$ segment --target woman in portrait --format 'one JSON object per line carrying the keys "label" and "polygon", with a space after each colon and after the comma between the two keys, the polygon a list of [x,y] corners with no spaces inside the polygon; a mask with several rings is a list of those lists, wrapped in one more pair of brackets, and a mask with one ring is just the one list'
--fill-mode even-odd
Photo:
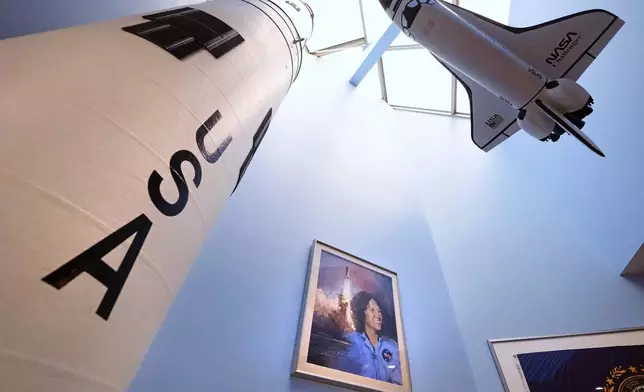
{"label": "woman in portrait", "polygon": [[353,296],[350,308],[355,331],[345,333],[345,339],[350,343],[341,362],[341,370],[365,377],[396,384],[401,385],[401,375],[399,351],[397,342],[381,334],[384,320],[382,307],[375,295],[365,291],[361,291]]}

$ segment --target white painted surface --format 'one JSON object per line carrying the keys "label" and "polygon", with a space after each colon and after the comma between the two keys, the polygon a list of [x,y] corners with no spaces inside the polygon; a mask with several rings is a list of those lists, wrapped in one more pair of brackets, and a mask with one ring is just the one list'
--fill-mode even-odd
{"label": "white painted surface", "polygon": [[[0,188],[4,190],[0,210],[0,258],[4,263],[0,281],[0,379],[6,391],[113,391],[126,389],[201,247],[206,235],[237,183],[241,166],[252,148],[254,135],[270,108],[275,112],[290,87],[299,59],[295,37],[280,29],[264,12],[244,1],[223,0],[194,6],[224,21],[240,33],[246,41],[218,59],[202,49],[181,61],[149,41],[121,30],[122,27],[147,22],[139,16],[0,41],[0,122],[3,128],[3,141],[0,145]],[[106,287],[87,273],[81,273],[58,290],[41,280],[143,213],[153,224],[113,309],[106,321],[95,313],[106,292]],[[171,205],[179,197],[168,163],[178,150],[186,150],[197,158],[202,174],[201,181],[193,181],[197,171],[192,163],[180,165],[189,189],[189,200],[177,216],[166,216],[156,209],[148,193],[148,182],[154,170],[161,176],[160,194]],[[205,138],[205,148],[212,153],[230,136],[232,141],[216,163],[207,163],[196,144],[196,131],[217,109],[222,117]],[[118,270],[135,237],[131,235],[103,259],[111,269]]]}

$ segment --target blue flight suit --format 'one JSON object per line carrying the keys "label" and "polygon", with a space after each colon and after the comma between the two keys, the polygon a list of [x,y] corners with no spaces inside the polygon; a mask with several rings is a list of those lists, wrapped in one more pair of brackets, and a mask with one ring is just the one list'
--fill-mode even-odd
{"label": "blue flight suit", "polygon": [[399,352],[398,346],[396,342],[388,338],[380,336],[375,348],[371,343],[365,333],[353,332],[345,333],[345,338],[350,344],[346,351],[345,356],[341,363],[342,370],[355,374],[366,377],[395,384],[402,385]]}

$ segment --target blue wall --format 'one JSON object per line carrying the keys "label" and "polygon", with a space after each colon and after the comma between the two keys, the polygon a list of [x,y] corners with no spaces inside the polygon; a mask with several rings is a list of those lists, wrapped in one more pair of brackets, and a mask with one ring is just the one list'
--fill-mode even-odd
{"label": "blue wall", "polygon": [[644,284],[620,278],[619,273],[644,240],[644,136],[641,125],[640,90],[644,83],[644,75],[638,69],[644,59],[640,38],[644,36],[644,8],[639,1],[589,0],[543,1],[513,0],[511,20],[516,25],[531,25],[566,14],[594,7],[611,9],[628,22],[580,81],[595,97],[595,113],[588,119],[587,132],[607,154],[605,160],[595,156],[570,138],[564,137],[556,144],[541,144],[521,132],[488,154],[481,153],[469,141],[468,120],[438,119],[423,129],[418,126],[427,116],[402,113],[398,115],[417,167],[417,185],[451,297],[478,389],[482,392],[500,392],[502,388],[486,343],[487,339],[584,332],[623,327],[644,326]]}
{"label": "blue wall", "polygon": [[311,244],[316,237],[398,273],[405,331],[414,388],[419,391],[439,390],[474,390],[474,385],[429,230],[413,192],[414,176],[400,150],[392,111],[381,102],[358,97],[347,83],[349,74],[328,73],[310,62],[286,99],[243,181],[212,232],[130,388],[130,392],[156,391],[300,391],[329,390],[327,386],[308,381],[290,379],[289,375]]}
{"label": "blue wall", "polygon": [[[327,386],[288,378],[310,247],[313,238],[324,240],[399,273],[404,321],[415,390],[464,390],[486,392],[501,392],[501,386],[486,345],[486,339],[580,332],[644,325],[644,285],[617,276],[644,238],[644,134],[640,129],[640,100],[644,77],[638,68],[644,58],[639,39],[644,35],[644,9],[636,0],[513,0],[511,22],[525,26],[587,8],[608,8],[628,22],[581,80],[598,102],[586,130],[607,154],[607,159],[598,158],[567,137],[555,145],[540,145],[521,132],[488,155],[470,145],[467,120],[391,112],[376,102],[355,98],[345,85],[350,74],[324,78],[324,82],[306,81],[315,68],[308,67],[280,110],[245,179],[215,227],[130,389],[135,392],[191,390],[280,391],[327,390]],[[3,3],[0,7],[0,38],[172,6],[180,2],[170,0],[52,1],[30,0]]]}
{"label": "blue wall", "polygon": [[535,154],[526,159],[526,166],[530,166],[531,174],[545,186],[557,190],[557,197],[575,201],[566,206],[567,212],[584,230],[595,244],[613,261],[612,266],[619,271],[644,241],[644,138],[641,123],[641,98],[644,85],[644,75],[641,70],[644,54],[641,42],[644,32],[644,9],[642,2],[629,0],[547,0],[536,3],[528,0],[514,0],[511,9],[511,21],[517,25],[529,25],[579,11],[596,8],[609,10],[625,20],[626,24],[579,81],[595,97],[595,112],[589,119],[586,130],[607,155],[607,159],[596,159],[570,142],[570,148],[555,149],[552,157],[544,157],[557,163],[555,176],[542,169],[543,159]]}

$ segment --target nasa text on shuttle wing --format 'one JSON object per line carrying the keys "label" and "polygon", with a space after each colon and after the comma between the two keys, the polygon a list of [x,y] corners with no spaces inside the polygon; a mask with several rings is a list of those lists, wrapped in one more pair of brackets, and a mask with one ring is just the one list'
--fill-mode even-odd
{"label": "nasa text on shuttle wing", "polygon": [[605,156],[597,145],[581,130],[586,124],[586,119],[593,111],[594,98],[576,81],[625,23],[615,15],[605,10],[589,10],[530,27],[520,28],[506,26],[442,0],[379,0],[389,17],[409,36],[430,51],[455,77],[463,86],[469,95],[472,121],[471,133],[473,142],[484,151],[490,151],[521,129],[542,142],[556,142],[566,132],[598,155]]}

